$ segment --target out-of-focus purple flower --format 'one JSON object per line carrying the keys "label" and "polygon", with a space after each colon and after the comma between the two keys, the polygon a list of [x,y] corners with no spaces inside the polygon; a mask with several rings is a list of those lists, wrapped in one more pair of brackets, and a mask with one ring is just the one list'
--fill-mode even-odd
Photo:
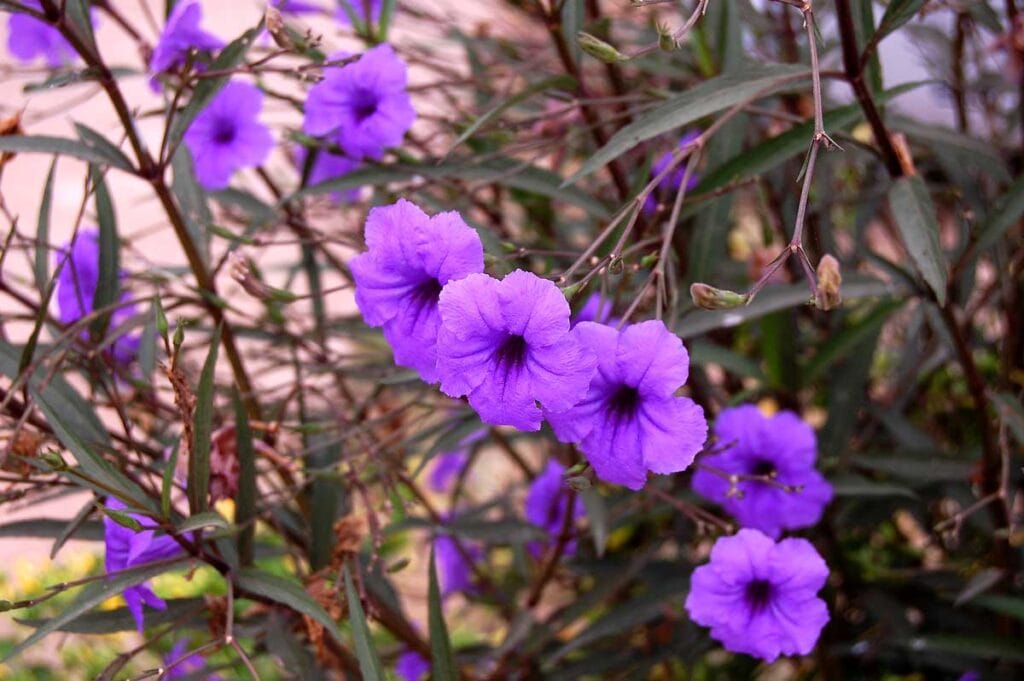
{"label": "out-of-focus purple flower", "polygon": [[406,88],[407,67],[388,44],[382,44],[368,50],[356,61],[340,67],[325,68],[323,80],[310,89],[307,99],[303,129],[307,134],[317,136],[335,135],[341,148],[353,159],[380,159],[385,149],[399,145],[416,118],[416,113]]}
{"label": "out-of-focus purple flower", "polygon": [[324,11],[323,7],[315,3],[305,2],[298,0],[277,0],[273,6],[284,14],[298,15],[320,13]]}
{"label": "out-of-focus purple flower", "polygon": [[[73,62],[77,57],[76,52],[55,27],[26,14],[12,12],[8,19],[8,51],[19,61],[26,64],[33,62],[39,57],[43,58],[47,66],[52,69],[58,68]],[[21,4],[41,12],[41,6],[38,0],[22,0]]]}
{"label": "out-of-focus purple flower", "polygon": [[608,299],[602,300],[600,292],[594,292],[587,299],[583,305],[573,318],[572,323],[573,326],[584,321],[594,322],[611,326],[616,328],[619,323],[619,318],[612,316],[612,301]]}
{"label": "out-of-focus purple flower", "polygon": [[[561,533],[567,516],[570,494],[564,482],[565,467],[551,459],[542,473],[532,482],[525,501],[525,518],[531,523],[546,530],[552,543],[556,542]],[[531,542],[527,547],[531,554],[538,558],[542,554],[545,543]],[[584,509],[581,501],[577,498],[573,504],[573,519],[583,518]],[[576,542],[573,538],[567,544],[563,553],[568,556],[576,552]]]}
{"label": "out-of-focus purple flower", "polygon": [[375,23],[379,21],[383,4],[383,0],[338,0],[339,7],[336,13],[338,22],[343,25],[349,25],[351,22],[350,12],[356,16],[362,23],[367,23],[367,6],[370,10],[370,22]]}
{"label": "out-of-focus purple flower", "polygon": [[[109,517],[104,516],[105,568],[110,573],[177,556],[182,552],[180,545],[172,538],[165,535],[157,536],[152,528],[136,532],[117,523]],[[166,610],[166,603],[154,594],[147,584],[143,583],[126,589],[122,594],[140,632],[144,629],[143,604],[155,609]],[[122,511],[127,507],[116,498],[109,498],[106,507],[115,511]],[[153,527],[149,519],[136,514],[128,514],[144,527]]]}
{"label": "out-of-focus purple flower", "polygon": [[481,428],[470,433],[462,439],[454,449],[442,453],[437,456],[429,480],[430,487],[436,492],[441,493],[448,489],[461,473],[469,460],[470,452],[474,444],[485,437],[487,433],[486,429]]}
{"label": "out-of-focus purple flower", "polygon": [[[224,44],[219,38],[201,29],[202,13],[201,5],[196,0],[181,0],[174,7],[154,48],[150,62],[150,72],[154,77],[158,74],[177,69],[185,65],[189,51],[211,52],[222,48]],[[159,84],[154,80],[154,88]]]}
{"label": "out-of-focus purple flower", "polygon": [[399,656],[395,666],[395,673],[404,681],[422,681],[429,676],[431,669],[431,662],[416,652],[411,650],[407,650]]}
{"label": "out-of-focus purple flower", "polygon": [[959,677],[958,681],[981,681],[981,676],[979,672],[973,670],[964,673]]}
{"label": "out-of-focus purple flower", "polygon": [[582,322],[573,329],[573,336],[598,357],[598,369],[591,382],[585,399],[567,411],[545,414],[560,441],[577,443],[600,479],[637,490],[645,485],[648,471],[661,474],[675,473],[688,468],[706,440],[707,427],[702,408],[688,398],[675,396],[675,392],[685,383],[688,375],[688,355],[680,339],[669,331],[662,322],[653,320],[632,325],[622,330],[591,322]]}
{"label": "out-of-focus purple flower", "polygon": [[[196,653],[183,658],[188,649],[189,644],[187,640],[183,639],[176,643],[164,658],[165,674],[164,678],[171,679],[191,677],[207,669],[207,660],[200,654]],[[208,681],[220,681],[222,677],[217,674],[208,674],[201,677]]]}
{"label": "out-of-focus purple flower", "polygon": [[712,550],[710,562],[694,571],[685,606],[692,620],[711,629],[710,635],[731,651],[748,654],[772,662],[780,655],[805,655],[812,650],[829,616],[826,603],[816,595],[824,585],[829,573],[827,566],[812,544],[803,539],[791,538],[777,543],[757,530],[743,528],[736,535],[718,538]]}
{"label": "out-of-focus purple flower", "polygon": [[[359,168],[361,164],[344,155],[332,153],[324,149],[318,149],[315,153],[306,183],[308,187],[328,181],[341,178]],[[360,197],[361,188],[356,187],[341,191],[336,191],[331,193],[333,200],[338,203],[357,203]],[[299,145],[296,149],[296,164],[300,172],[303,172],[309,151],[305,146]]]}
{"label": "out-of-focus purple flower", "polygon": [[[81,229],[74,241],[60,248],[57,255],[58,262],[68,257],[57,278],[56,294],[59,320],[64,324],[72,324],[93,311],[94,300],[99,280],[99,261],[100,257],[99,234],[98,229]],[[137,312],[134,305],[120,304],[111,315],[108,332],[117,336],[111,347],[111,356],[115,363],[123,366],[131,363],[137,355],[140,342],[139,334],[125,334],[120,328]],[[127,291],[122,291],[119,300],[123,303],[131,297]],[[89,339],[89,329],[82,329],[81,338]],[[118,274],[123,278],[124,272]]]}
{"label": "out-of-focus purple flower", "polygon": [[263,94],[256,86],[240,81],[233,81],[228,83],[198,115],[185,133],[184,140],[192,154],[197,179],[205,189],[215,190],[227,187],[234,172],[239,169],[258,166],[266,160],[274,145],[274,140],[269,128],[258,120],[263,101]]}
{"label": "out-of-focus purple flower", "polygon": [[551,282],[528,272],[516,270],[499,281],[484,274],[474,274],[445,286],[438,305],[442,322],[438,337],[438,374],[443,392],[453,397],[465,395],[485,423],[511,426],[533,432],[541,427],[542,415],[537,402],[553,413],[566,411],[584,397],[595,368],[595,359],[569,331],[569,306],[559,289]]}
{"label": "out-of-focus purple flower", "polygon": [[463,547],[466,552],[466,557],[460,552],[455,540],[450,536],[441,534],[434,537],[434,547],[439,586],[442,596],[446,597],[452,594],[462,592],[470,592],[474,591],[473,576],[473,564],[481,559],[482,553],[478,546],[463,542]]}
{"label": "out-of-focus purple flower", "polygon": [[791,492],[763,481],[740,481],[737,486],[738,494],[729,495],[730,487],[728,480],[708,470],[698,470],[693,477],[693,488],[699,494],[718,503],[743,526],[757,529],[774,538],[778,537],[782,531],[802,528],[815,524],[832,498],[832,487],[814,467],[816,455],[816,441],[814,431],[793,412],[783,411],[767,419],[754,404],[722,410],[713,429],[720,443],[733,445],[723,452],[703,459],[707,465],[730,474],[747,475],[771,475],[777,483],[800,488]]}
{"label": "out-of-focus purple flower", "polygon": [[[646,198],[643,208],[644,214],[651,215],[656,211],[659,201],[669,202],[674,199],[685,173],[686,160],[679,164],[659,182],[655,190]],[[673,152],[669,151],[660,156],[652,166],[651,171],[652,179],[657,176],[668,166],[672,159]],[[700,131],[690,131],[683,135],[678,142],[678,149],[683,149],[700,136]],[[696,174],[692,174],[687,183],[686,190],[691,192],[697,185],[700,179]]]}
{"label": "out-of-focus purple flower", "polygon": [[438,300],[442,289],[448,283],[484,270],[483,248],[477,233],[465,223],[457,212],[451,211],[428,216],[416,205],[403,199],[390,206],[372,208],[366,221],[365,238],[368,251],[352,259],[350,265],[356,285],[355,300],[367,324],[383,328],[384,336],[392,347],[396,364],[417,370],[425,382],[436,382],[437,342],[441,319]]}

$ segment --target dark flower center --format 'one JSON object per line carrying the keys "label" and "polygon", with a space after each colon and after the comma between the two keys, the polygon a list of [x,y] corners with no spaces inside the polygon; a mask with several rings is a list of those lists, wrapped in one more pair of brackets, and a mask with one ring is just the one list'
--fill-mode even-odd
{"label": "dark flower center", "polygon": [[425,305],[436,304],[442,289],[440,282],[433,278],[429,278],[420,283],[413,291],[412,294],[417,303],[422,306]]}
{"label": "dark flower center", "polygon": [[233,121],[227,119],[219,118],[214,121],[213,140],[216,144],[221,145],[230,144],[236,138],[237,129]]}
{"label": "dark flower center", "polygon": [[631,418],[636,414],[641,402],[640,394],[636,388],[626,385],[622,385],[614,392],[608,401],[607,405],[611,414],[619,418]]}
{"label": "dark flower center", "polygon": [[765,459],[756,460],[750,471],[750,474],[760,476],[772,476],[776,474],[777,470],[773,462]]}
{"label": "dark flower center", "polygon": [[369,90],[364,89],[357,92],[354,98],[353,113],[356,123],[361,123],[376,113],[379,105],[378,99],[375,93]]}
{"label": "dark flower center", "polygon": [[503,342],[496,352],[495,358],[498,366],[505,367],[506,371],[511,368],[521,366],[525,359],[527,353],[528,347],[524,337],[520,335],[509,335]]}
{"label": "dark flower center", "polygon": [[745,592],[745,598],[747,605],[751,608],[752,612],[757,613],[766,608],[771,603],[773,592],[773,586],[769,581],[762,579],[755,579],[748,583]]}

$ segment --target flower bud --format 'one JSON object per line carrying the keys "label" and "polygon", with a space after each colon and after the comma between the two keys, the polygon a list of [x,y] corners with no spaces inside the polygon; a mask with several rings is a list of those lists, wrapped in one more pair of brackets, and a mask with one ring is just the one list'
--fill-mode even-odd
{"label": "flower bud", "polygon": [[41,453],[39,457],[41,461],[55,471],[62,471],[67,469],[67,465],[60,453],[52,450],[48,450]]}
{"label": "flower bud", "polygon": [[819,309],[827,311],[838,307],[841,302],[840,286],[842,281],[839,262],[832,255],[826,254],[820,260],[817,269],[817,289],[814,303]]}
{"label": "flower bud", "polygon": [[659,24],[657,27],[659,48],[663,51],[668,52],[672,52],[678,48],[678,44],[672,33],[671,29],[666,25]]}
{"label": "flower bud", "polygon": [[747,295],[734,292],[729,290],[719,289],[697,281],[690,288],[691,297],[695,305],[708,310],[729,309],[741,306],[748,303]]}
{"label": "flower bud", "polygon": [[610,44],[591,34],[582,31],[577,33],[577,41],[580,48],[589,55],[605,63],[615,63],[628,61],[629,57],[623,54]]}
{"label": "flower bud", "polygon": [[276,7],[267,6],[264,17],[267,30],[276,44],[283,49],[291,50],[296,46],[288,34],[282,14]]}
{"label": "flower bud", "polygon": [[112,519],[116,523],[121,526],[137,532],[141,532],[142,528],[141,523],[129,514],[121,511],[103,507],[103,513]]}

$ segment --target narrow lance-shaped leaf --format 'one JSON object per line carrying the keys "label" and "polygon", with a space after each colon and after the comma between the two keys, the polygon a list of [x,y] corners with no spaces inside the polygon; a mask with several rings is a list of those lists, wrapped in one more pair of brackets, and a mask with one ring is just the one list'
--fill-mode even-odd
{"label": "narrow lance-shaped leaf", "polygon": [[456,681],[458,676],[447,628],[444,619],[443,609],[436,564],[435,550],[432,543],[430,555],[430,563],[428,601],[428,616],[432,663],[432,678],[436,681]]}
{"label": "narrow lance-shaped leaf", "polygon": [[342,635],[336,623],[330,616],[297,582],[253,568],[242,568],[235,578],[235,585],[239,590],[263,597],[284,605],[301,614],[308,616],[322,626],[337,642],[342,643]]}
{"label": "narrow lance-shaped leaf", "polygon": [[[118,302],[119,292],[120,256],[116,220],[112,200],[100,167],[93,164],[89,169],[94,189],[94,198],[99,229],[99,257],[97,285],[92,302],[92,308],[97,311]],[[108,312],[100,316],[91,323],[90,330],[95,339],[103,338],[111,316]]]}
{"label": "narrow lance-shaped leaf", "polygon": [[898,228],[910,257],[921,276],[934,293],[940,307],[945,303],[947,274],[945,262],[939,240],[939,227],[936,217],[936,211],[923,181],[918,175],[897,179],[889,193],[889,202]]}
{"label": "narrow lance-shaped leaf", "polygon": [[236,439],[236,447],[239,463],[239,478],[235,520],[240,529],[238,540],[238,552],[240,562],[244,567],[252,563],[254,554],[256,486],[256,467],[252,433],[246,410],[237,389],[233,393],[233,403],[235,415]]}
{"label": "narrow lance-shaped leaf", "polygon": [[193,439],[188,471],[188,495],[191,514],[198,514],[207,508],[210,471],[210,457],[212,432],[215,370],[219,348],[221,331],[219,326],[212,335],[210,348],[203,367],[196,396],[196,404],[193,420]]}
{"label": "narrow lance-shaped leaf", "polygon": [[373,645],[365,614],[361,604],[359,596],[354,587],[348,567],[346,565],[343,569],[343,576],[353,638],[355,645],[355,652],[364,681],[385,681],[386,677],[378,654]]}
{"label": "narrow lance-shaped leaf", "polygon": [[37,221],[36,246],[34,265],[34,273],[37,290],[41,292],[46,290],[49,282],[49,237],[54,179],[58,157],[54,156],[46,178]]}
{"label": "narrow lance-shaped leaf", "polygon": [[94,163],[111,166],[130,173],[134,172],[133,168],[120,162],[115,163],[107,154],[85,143],[70,139],[50,136],[38,135],[30,136],[13,135],[9,136],[0,136],[0,151],[19,153],[40,153],[69,156],[90,163]]}

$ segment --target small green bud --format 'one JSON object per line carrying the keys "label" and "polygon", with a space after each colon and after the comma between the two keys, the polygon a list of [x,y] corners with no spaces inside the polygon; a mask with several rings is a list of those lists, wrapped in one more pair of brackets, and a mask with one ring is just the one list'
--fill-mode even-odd
{"label": "small green bud", "polygon": [[708,310],[729,309],[742,306],[748,303],[747,295],[713,287],[703,283],[698,282],[691,285],[690,290],[691,297],[695,305]]}
{"label": "small green bud", "polygon": [[814,305],[820,309],[826,311],[831,310],[839,306],[842,300],[840,289],[842,280],[840,266],[836,258],[829,254],[825,254],[820,260],[817,269],[817,285]]}
{"label": "small green bud", "polygon": [[68,468],[66,463],[59,452],[52,450],[46,450],[41,453],[39,457],[41,461],[55,471],[62,471]]}
{"label": "small green bud", "polygon": [[567,469],[563,474],[568,477],[580,474],[587,470],[589,466],[588,462],[582,461]]}
{"label": "small green bud", "polygon": [[0,599],[0,612],[4,612],[9,611],[15,608],[15,605],[10,600]]}
{"label": "small green bud", "polygon": [[169,325],[159,296],[154,296],[154,303],[156,329],[165,342],[168,340]]}
{"label": "small green bud", "polygon": [[605,63],[616,63],[628,61],[629,57],[625,55],[608,43],[588,33],[582,31],[577,33],[577,41],[580,48],[589,55]]}
{"label": "small green bud", "polygon": [[571,300],[579,293],[581,289],[582,283],[578,283],[567,286],[561,288],[562,292],[567,300]]}
{"label": "small green bud", "polygon": [[173,348],[176,353],[180,348],[184,339],[184,329],[185,325],[180,319],[176,324],[176,326],[172,343]]}
{"label": "small green bud", "polygon": [[672,52],[678,48],[678,44],[674,37],[670,28],[665,25],[659,24],[657,28],[658,36],[658,45],[661,50],[667,52]]}
{"label": "small green bud", "polygon": [[142,528],[141,523],[129,514],[124,512],[103,507],[103,513],[119,525],[137,532],[141,532]]}
{"label": "small green bud", "polygon": [[387,566],[386,571],[389,573],[395,573],[400,571],[404,569],[409,565],[411,561],[408,557],[404,557]]}

